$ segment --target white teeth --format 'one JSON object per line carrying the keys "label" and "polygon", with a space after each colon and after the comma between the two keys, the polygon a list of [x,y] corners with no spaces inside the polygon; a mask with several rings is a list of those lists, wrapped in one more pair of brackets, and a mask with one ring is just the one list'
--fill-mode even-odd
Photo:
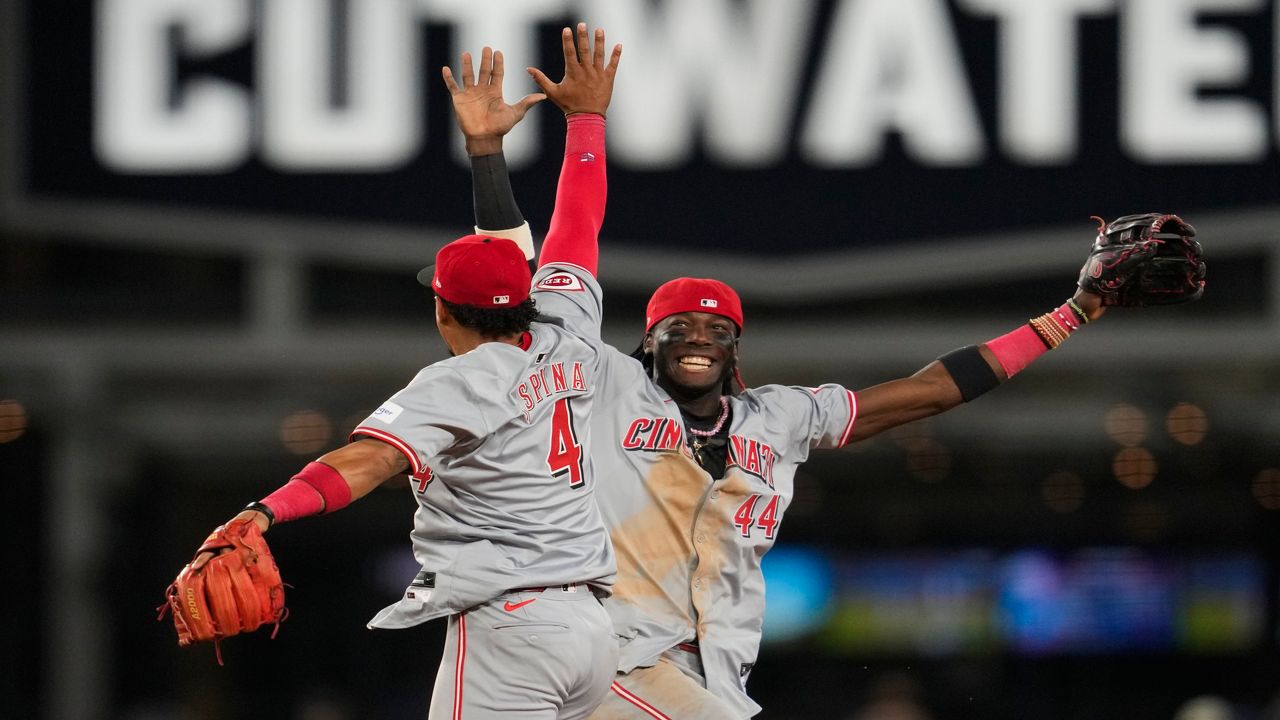
{"label": "white teeth", "polygon": [[709,358],[694,356],[687,356],[679,359],[679,363],[683,366],[691,368],[704,369],[711,367],[712,362]]}

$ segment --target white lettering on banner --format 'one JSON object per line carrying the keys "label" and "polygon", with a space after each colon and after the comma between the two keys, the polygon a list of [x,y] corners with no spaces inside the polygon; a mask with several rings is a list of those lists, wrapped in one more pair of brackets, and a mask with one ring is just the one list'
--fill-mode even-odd
{"label": "white lettering on banner", "polygon": [[1265,111],[1250,100],[1238,97],[1197,97],[1197,91],[1204,86],[1230,87],[1242,85],[1249,77],[1248,48],[1237,32],[1223,27],[1197,27],[1198,13],[1255,12],[1266,0],[1129,0],[1122,22],[1120,123],[1124,147],[1137,159],[1148,162],[1255,162],[1264,158],[1268,142]]}
{"label": "white lettering on banner", "polygon": [[1078,18],[1085,16],[1095,16],[1114,9],[1115,0],[1042,0],[1032,3],[1021,0],[960,0],[962,6],[974,12],[994,15],[998,18],[999,48],[999,69],[998,114],[1001,145],[1010,156],[1030,164],[1067,163],[1075,157],[1078,144]]}
{"label": "white lettering on banner", "polygon": [[880,157],[887,131],[900,132],[907,152],[923,164],[942,166],[972,165],[982,161],[985,151],[981,128],[963,71],[964,67],[943,0],[844,0],[837,8],[830,41],[821,60],[813,105],[802,132],[801,147],[807,159],[819,167],[873,165]]}
{"label": "white lettering on banner", "polygon": [[[179,85],[171,101],[176,70],[173,55],[177,52],[196,57],[218,53],[235,47],[248,39],[253,21],[249,0],[210,2],[203,0],[99,0],[96,15],[98,26],[94,73],[97,112],[94,125],[96,153],[107,167],[120,172],[222,172],[234,169],[250,157],[252,133],[249,92],[229,82],[201,76]],[[171,29],[181,31],[182,47],[170,48]]]}
{"label": "white lettering on banner", "polygon": [[[421,140],[420,64],[413,11],[403,0],[361,0],[345,3],[348,20],[344,29],[331,27],[331,4],[312,0],[273,0],[264,3],[258,50],[263,112],[264,154],[268,162],[282,169],[312,171],[336,167],[352,170],[388,170],[413,159]],[[345,67],[346,102],[336,106],[330,94],[340,67]],[[331,53],[333,33],[346,30],[346,58],[336,59]]]}
{"label": "white lettering on banner", "polygon": [[[1264,69],[1250,67],[1249,37],[1218,19],[1225,14],[1267,19],[1271,38],[1280,38],[1280,3],[1246,0],[833,0],[830,22],[817,25],[819,0],[250,0],[96,0],[94,148],[106,167],[120,173],[226,173],[255,157],[283,172],[387,172],[417,158],[426,140],[424,91],[440,82],[437,68],[423,68],[422,23],[445,23],[454,27],[453,54],[490,44],[506,54],[508,102],[534,89],[522,69],[557,54],[534,47],[540,25],[574,14],[608,29],[608,45],[621,41],[628,50],[610,114],[610,151],[618,167],[645,171],[681,167],[701,148],[711,162],[729,168],[769,167],[784,159],[793,144],[806,163],[823,168],[864,168],[879,162],[889,135],[896,135],[910,158],[925,167],[974,167],[999,154],[1022,165],[1064,165],[1078,159],[1081,112],[1113,111],[1113,100],[1080,95],[1080,29],[1083,18],[1116,18],[1118,47],[1092,62],[1116,66],[1121,90],[1114,129],[1127,156],[1144,163],[1247,163],[1265,160],[1280,129],[1280,112],[1242,94],[1246,82]],[[952,16],[995,20],[998,41],[995,128],[985,134]],[[199,59],[251,47],[257,76],[252,83],[204,74],[178,78],[179,61]],[[508,138],[504,149],[513,168],[548,153],[532,115]],[[1280,48],[1275,50],[1271,103],[1280,98]],[[459,134],[452,130],[454,162],[466,164]],[[558,78],[558,60],[546,70]]]}
{"label": "white lettering on banner", "polygon": [[710,158],[726,166],[752,167],[773,164],[787,152],[792,118],[808,48],[813,39],[814,0],[669,0],[660,3],[583,0],[584,15],[609,30],[609,40],[622,42],[625,49],[625,78],[616,84],[609,119],[612,157],[632,167],[652,170],[670,168],[686,163],[694,150],[696,129],[701,125]]}

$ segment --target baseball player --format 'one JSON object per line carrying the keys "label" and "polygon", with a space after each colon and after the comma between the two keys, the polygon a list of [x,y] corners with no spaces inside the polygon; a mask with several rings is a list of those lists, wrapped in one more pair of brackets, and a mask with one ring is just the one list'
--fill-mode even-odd
{"label": "baseball player", "polygon": [[[648,303],[643,338],[635,358],[610,349],[601,360],[601,405],[592,416],[595,460],[601,482],[596,497],[610,530],[619,563],[614,595],[605,602],[621,644],[619,675],[593,718],[746,718],[760,711],[744,689],[758,651],[764,607],[764,584],[760,561],[776,539],[792,496],[795,471],[814,448],[837,448],[907,422],[943,412],[996,387],[1104,312],[1104,295],[1124,284],[1154,249],[1108,250],[1101,237],[1076,293],[1068,302],[998,338],[947,353],[915,374],[856,392],[832,383],[813,388],[769,385],[746,390],[737,376],[737,345],[745,321],[739,296],[723,282],[683,277],[660,286]],[[575,116],[559,97],[559,89],[536,70],[531,72],[544,93],[569,116],[564,160],[553,221],[533,280],[540,308],[575,332],[598,338],[602,292],[595,278],[598,259],[597,234],[555,232],[577,214],[593,222],[604,214],[604,118]],[[525,229],[499,157],[472,157],[478,227]],[[565,59],[589,53],[585,25],[578,25],[576,50],[570,29],[563,32]],[[1194,231],[1173,216],[1140,216],[1187,239]],[[1201,262],[1177,292],[1193,300],[1203,287]],[[485,127],[458,117],[464,133],[478,146]],[[1135,231],[1118,220],[1104,235]],[[484,137],[487,148],[500,153],[500,138]],[[601,52],[602,35],[597,31],[596,54]]]}
{"label": "baseball player", "polygon": [[[434,291],[437,328],[453,356],[427,367],[357,426],[349,444],[312,462],[284,486],[244,510],[232,522],[252,522],[261,533],[274,524],[338,510],[393,476],[409,472],[418,502],[411,540],[420,569],[398,602],[382,610],[369,623],[370,628],[404,628],[448,616],[447,640],[431,699],[430,718],[584,718],[598,705],[614,678],[618,650],[609,619],[599,599],[608,595],[615,577],[615,559],[602,518],[592,496],[597,484],[588,419],[599,394],[606,351],[596,332],[584,335],[555,323],[537,321],[527,253],[513,240],[476,234],[448,243],[417,279]],[[612,84],[620,48],[607,67],[598,62],[586,75],[573,67],[557,88],[558,98],[583,113],[601,113],[599,85]],[[469,55],[463,55],[463,89],[445,69],[446,82],[457,95],[460,115],[475,87]],[[484,116],[513,125],[542,96],[532,95]],[[573,221],[556,225],[550,233],[598,233],[601,218],[573,212]],[[486,51],[479,82],[491,82],[490,54]],[[201,551],[192,565],[198,572],[215,554]],[[186,612],[186,592],[177,591],[175,613]],[[568,244],[595,246],[595,238],[564,238]],[[262,557],[249,554],[248,564],[262,563]]]}

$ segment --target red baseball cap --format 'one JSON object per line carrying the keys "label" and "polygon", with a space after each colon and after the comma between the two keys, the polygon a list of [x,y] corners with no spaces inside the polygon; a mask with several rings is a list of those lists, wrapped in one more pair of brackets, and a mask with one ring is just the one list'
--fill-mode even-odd
{"label": "red baseball cap", "polygon": [[701,312],[721,315],[734,321],[740,335],[743,325],[743,315],[740,298],[732,288],[723,282],[712,279],[683,277],[665,283],[656,290],[646,307],[646,331],[651,330],[656,323],[674,314],[686,312]]}
{"label": "red baseball cap", "polygon": [[497,309],[515,307],[529,298],[531,275],[525,255],[513,240],[479,235],[467,235],[449,243],[439,250],[434,264],[421,270],[416,277],[420,283],[431,288],[441,298],[451,303],[484,309]]}

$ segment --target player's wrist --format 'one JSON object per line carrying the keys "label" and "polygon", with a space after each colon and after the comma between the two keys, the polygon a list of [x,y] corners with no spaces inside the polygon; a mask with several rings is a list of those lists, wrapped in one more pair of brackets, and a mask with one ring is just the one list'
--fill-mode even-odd
{"label": "player's wrist", "polygon": [[1073,298],[1048,313],[1030,319],[1027,323],[1004,335],[984,343],[1005,372],[1007,378],[1011,378],[1044,353],[1061,345],[1073,333],[1089,321],[1088,312],[1072,304],[1078,305]]}
{"label": "player's wrist", "polygon": [[1087,322],[1095,320],[1102,316],[1105,312],[1105,308],[1102,303],[1102,297],[1098,294],[1087,291],[1083,289],[1078,289],[1067,303],[1076,305],[1073,309],[1077,310],[1083,314]]}
{"label": "player's wrist", "polygon": [[258,527],[260,531],[264,533],[274,525],[276,520],[276,513],[270,506],[261,501],[253,501],[248,504],[241,513],[237,515],[235,519],[245,518],[254,522]]}
{"label": "player's wrist", "polygon": [[469,156],[474,157],[499,154],[503,153],[503,143],[502,136],[468,136],[465,141],[465,148]]}
{"label": "player's wrist", "polygon": [[257,503],[250,504],[268,507],[272,515],[272,524],[287,522],[314,515],[331,513],[349,504],[352,499],[350,487],[337,470],[321,462],[311,462],[285,484]]}
{"label": "player's wrist", "polygon": [[565,158],[580,158],[584,153],[588,153],[597,158],[604,158],[605,146],[605,135],[606,123],[604,117],[597,114],[581,113],[567,118],[565,153]]}

